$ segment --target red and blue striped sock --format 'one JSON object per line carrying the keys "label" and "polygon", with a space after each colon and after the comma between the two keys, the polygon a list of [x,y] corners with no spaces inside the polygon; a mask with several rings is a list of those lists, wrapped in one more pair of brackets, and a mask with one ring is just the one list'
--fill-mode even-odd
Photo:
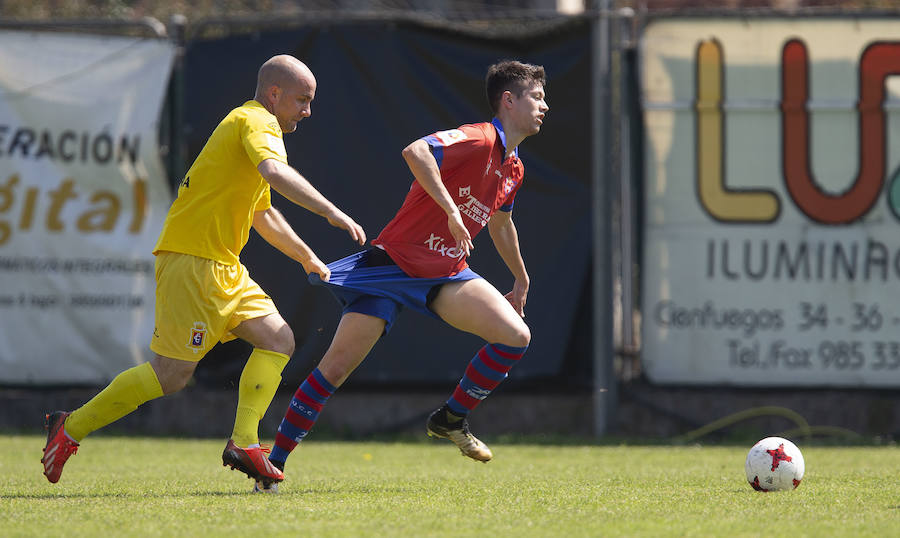
{"label": "red and blue striped sock", "polygon": [[514,347],[496,343],[484,345],[470,362],[464,374],[451,397],[446,402],[451,412],[460,416],[465,416],[479,405],[507,376],[509,371],[525,353],[527,347]]}
{"label": "red and blue striped sock", "polygon": [[287,458],[291,452],[304,438],[317,420],[318,416],[326,402],[336,389],[324,377],[317,367],[297,389],[278,428],[274,445],[268,459],[282,469]]}

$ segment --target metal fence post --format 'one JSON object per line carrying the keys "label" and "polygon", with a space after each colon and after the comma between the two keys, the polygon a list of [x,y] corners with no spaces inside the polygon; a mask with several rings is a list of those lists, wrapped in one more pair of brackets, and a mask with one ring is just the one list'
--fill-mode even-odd
{"label": "metal fence post", "polygon": [[592,94],[591,98],[593,142],[592,161],[593,271],[593,387],[594,433],[597,437],[612,431],[617,396],[613,366],[612,318],[611,313],[612,280],[611,275],[611,209],[612,179],[611,174],[610,99],[611,77],[610,20],[610,0],[598,0],[596,13],[592,20]]}
{"label": "metal fence post", "polygon": [[170,82],[168,98],[169,104],[169,150],[167,162],[167,170],[174,194],[186,170],[185,161],[184,112],[185,93],[184,64],[187,19],[183,15],[175,14],[169,20],[169,35],[176,48],[172,74]]}

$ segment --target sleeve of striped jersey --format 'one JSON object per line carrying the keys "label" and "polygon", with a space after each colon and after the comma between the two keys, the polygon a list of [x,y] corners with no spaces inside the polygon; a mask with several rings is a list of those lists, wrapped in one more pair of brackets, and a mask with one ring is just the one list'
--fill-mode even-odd
{"label": "sleeve of striped jersey", "polygon": [[522,182],[521,180],[516,187],[507,197],[503,204],[499,209],[501,211],[508,212],[512,211],[515,201],[515,197],[519,188],[521,187]]}
{"label": "sleeve of striped jersey", "polygon": [[423,138],[429,145],[441,171],[450,171],[473,156],[473,152],[478,152],[484,150],[486,145],[484,133],[475,126],[465,125],[455,129],[436,132]]}

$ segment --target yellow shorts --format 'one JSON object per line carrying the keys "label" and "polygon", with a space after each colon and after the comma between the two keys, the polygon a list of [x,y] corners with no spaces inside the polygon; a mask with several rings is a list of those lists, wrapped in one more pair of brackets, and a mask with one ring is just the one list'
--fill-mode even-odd
{"label": "yellow shorts", "polygon": [[155,327],[150,346],[152,351],[165,357],[198,362],[218,341],[224,342],[237,338],[230,331],[244,321],[276,313],[277,309],[269,296],[251,279],[247,270],[242,264],[227,265],[211,260],[184,254],[164,251],[158,253],[155,264],[156,290]]}

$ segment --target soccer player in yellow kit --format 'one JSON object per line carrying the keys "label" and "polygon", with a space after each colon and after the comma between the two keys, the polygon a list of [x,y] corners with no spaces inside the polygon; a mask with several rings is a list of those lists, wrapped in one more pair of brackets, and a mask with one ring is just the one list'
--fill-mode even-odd
{"label": "soccer player in yellow kit", "polygon": [[255,98],[230,112],[218,125],[179,186],[178,195],[168,213],[156,248],[156,323],[150,346],[155,355],[149,362],[124,371],[90,401],[72,412],[57,411],[47,415],[48,440],[43,452],[44,474],[52,484],[58,481],[65,463],[85,436],[126,415],[145,402],[178,391],[186,385],[199,361],[217,342],[241,338],[254,347],[241,375],[234,430],[223,453],[223,463],[267,485],[283,480],[283,473],[266,460],[267,448],[259,445],[258,424],[273,398],[295,345],[293,333],[265,292],[251,278],[238,257],[248,239],[251,226],[268,242],[301,265],[306,273],[315,273],[327,281],[331,272],[293,230],[280,212],[271,205],[270,187],[275,189],[289,200],[321,216],[334,226],[345,230],[361,246],[366,240],[363,228],[325,198],[288,163],[281,133],[295,131],[298,122],[311,114],[310,105],[315,96],[316,80],[307,66],[292,56],[278,55],[265,62],[259,70]]}

